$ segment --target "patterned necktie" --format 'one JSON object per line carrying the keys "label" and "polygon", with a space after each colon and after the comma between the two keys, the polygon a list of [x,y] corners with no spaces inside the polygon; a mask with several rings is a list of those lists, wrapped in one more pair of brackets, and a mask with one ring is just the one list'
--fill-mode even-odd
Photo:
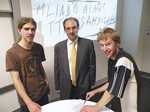
{"label": "patterned necktie", "polygon": [[72,83],[75,87],[76,85],[76,51],[75,44],[77,43],[72,43],[71,57],[71,63],[72,77]]}

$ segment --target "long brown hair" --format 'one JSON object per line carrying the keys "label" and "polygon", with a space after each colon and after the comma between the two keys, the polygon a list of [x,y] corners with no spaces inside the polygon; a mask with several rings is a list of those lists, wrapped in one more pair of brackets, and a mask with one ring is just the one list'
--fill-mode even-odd
{"label": "long brown hair", "polygon": [[[35,27],[36,30],[37,26],[37,25],[35,21],[32,17],[22,17],[18,22],[18,27],[17,25],[18,30],[21,30],[24,25],[28,23],[32,23]],[[21,41],[21,36],[19,36],[16,42],[19,43],[17,42]]]}

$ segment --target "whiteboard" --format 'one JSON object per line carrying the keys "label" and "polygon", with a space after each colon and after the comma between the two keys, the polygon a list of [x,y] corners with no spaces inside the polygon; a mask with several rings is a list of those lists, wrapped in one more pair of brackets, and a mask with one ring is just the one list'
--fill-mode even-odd
{"label": "whiteboard", "polygon": [[11,84],[12,84],[12,82],[11,77],[9,72],[6,72],[6,66],[5,61],[6,51],[11,47],[14,42],[13,32],[11,18],[9,13],[4,13],[6,14],[1,14],[0,17],[0,33],[1,37],[0,52],[0,74],[1,72],[0,77],[0,88],[7,86]]}
{"label": "whiteboard", "polygon": [[38,23],[38,27],[37,32],[41,33],[44,37],[44,46],[47,47],[55,45],[58,42],[67,38],[64,32],[63,25],[63,20],[68,17],[75,17],[79,20],[80,24],[79,36],[87,38],[94,40],[96,40],[97,36],[97,32],[104,27],[110,27],[115,28],[116,24],[117,2],[117,0],[69,0],[32,0],[32,11],[33,17],[36,21]]}

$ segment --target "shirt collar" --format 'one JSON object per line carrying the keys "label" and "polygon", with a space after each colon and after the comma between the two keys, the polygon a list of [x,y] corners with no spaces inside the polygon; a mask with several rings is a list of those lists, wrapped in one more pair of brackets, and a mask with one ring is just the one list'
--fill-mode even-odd
{"label": "shirt collar", "polygon": [[[73,43],[69,38],[68,41],[67,41],[70,46],[72,43]],[[74,42],[77,43],[78,41],[78,36]]]}

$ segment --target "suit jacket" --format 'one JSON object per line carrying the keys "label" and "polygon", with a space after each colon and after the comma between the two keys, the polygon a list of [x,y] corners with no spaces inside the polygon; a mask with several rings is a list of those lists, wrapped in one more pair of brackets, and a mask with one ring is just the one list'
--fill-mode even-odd
{"label": "suit jacket", "polygon": [[[78,37],[78,41],[77,56],[76,69],[77,87],[78,87],[80,91],[80,95],[84,94],[91,89],[91,86],[95,84],[96,74],[96,60],[94,46],[92,41],[91,40]],[[54,72],[55,84],[55,88],[56,90],[60,90],[60,98],[63,99],[68,99],[70,95],[71,89],[71,81],[70,76],[69,65],[67,47],[67,40],[64,40],[55,45],[54,52]]]}

